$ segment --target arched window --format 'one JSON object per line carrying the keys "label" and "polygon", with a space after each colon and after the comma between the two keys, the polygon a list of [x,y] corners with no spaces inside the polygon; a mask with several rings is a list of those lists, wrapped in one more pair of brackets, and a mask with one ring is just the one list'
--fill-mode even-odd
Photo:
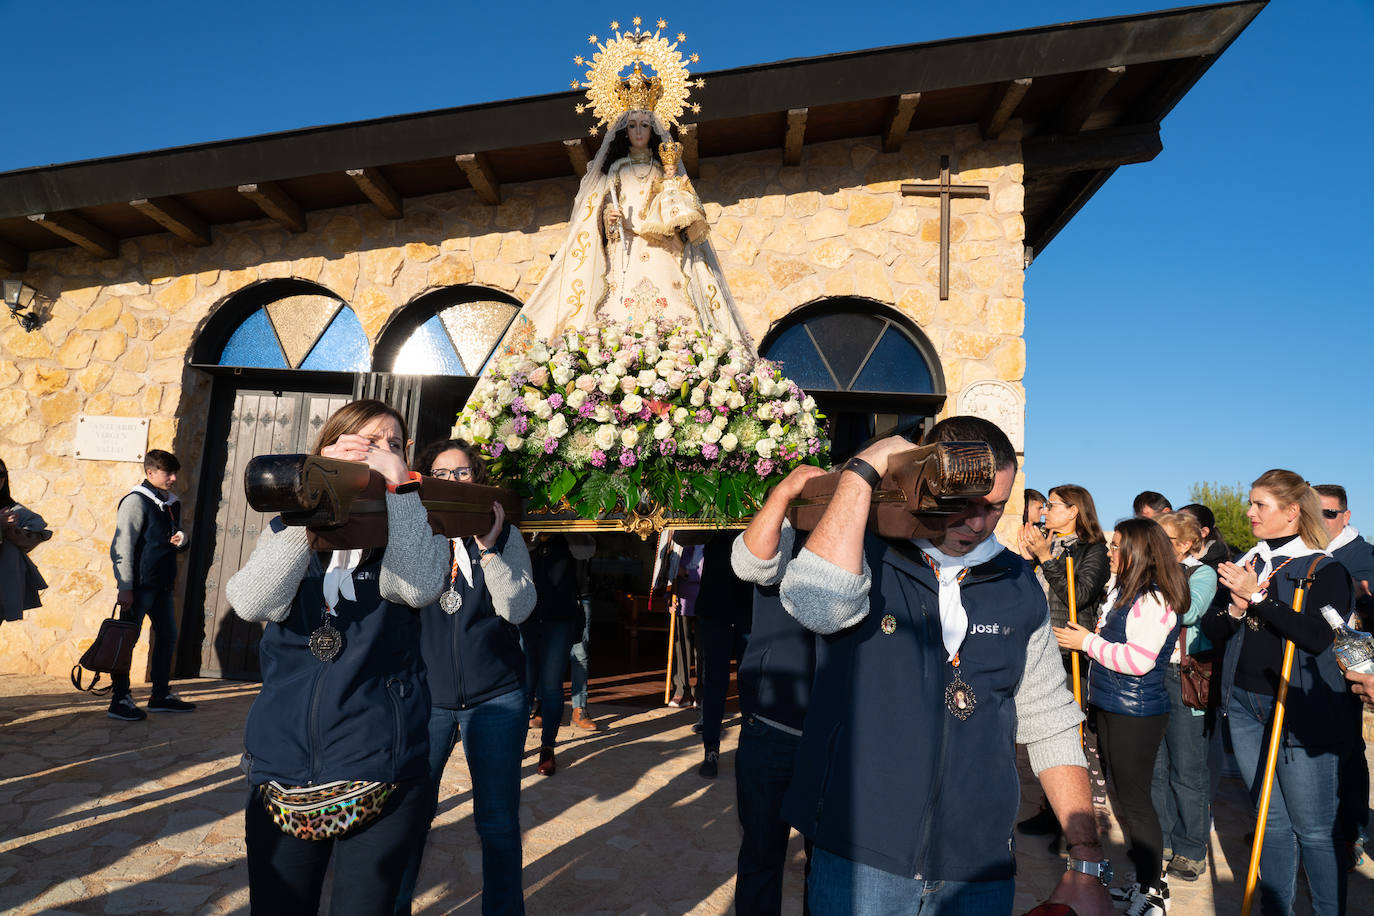
{"label": "arched window", "polygon": [[479,376],[492,352],[520,308],[520,303],[504,293],[479,287],[463,286],[434,291],[418,298],[407,306],[382,336],[375,361],[378,371],[412,375]]}
{"label": "arched window", "polygon": [[761,354],[781,364],[783,371],[811,395],[830,419],[833,459],[840,460],[853,453],[866,439],[930,422],[945,402],[945,385],[939,359],[926,336],[900,313],[879,303],[853,296],[819,301],[792,312],[767,335],[760,349]]}
{"label": "arched window", "polygon": [[359,372],[367,370],[370,360],[368,339],[356,315],[350,307],[323,287],[297,280],[270,281],[245,292],[247,302],[237,302],[232,310],[243,316],[212,361],[216,365],[248,368]]}

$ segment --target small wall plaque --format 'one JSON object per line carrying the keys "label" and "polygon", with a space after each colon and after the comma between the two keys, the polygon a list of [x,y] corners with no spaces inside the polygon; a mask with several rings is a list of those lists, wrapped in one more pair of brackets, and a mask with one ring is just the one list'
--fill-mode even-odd
{"label": "small wall plaque", "polygon": [[76,459],[93,460],[142,462],[147,449],[149,422],[148,418],[135,418],[83,415],[78,417],[74,449]]}

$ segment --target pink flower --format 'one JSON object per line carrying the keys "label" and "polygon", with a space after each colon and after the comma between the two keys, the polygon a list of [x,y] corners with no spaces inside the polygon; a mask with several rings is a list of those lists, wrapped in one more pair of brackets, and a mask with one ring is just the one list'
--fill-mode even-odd
{"label": "pink flower", "polygon": [[607,458],[606,454],[604,451],[597,449],[592,450],[590,462],[593,466],[600,468],[605,466]]}
{"label": "pink flower", "polygon": [[637,460],[634,451],[630,449],[623,449],[620,454],[619,461],[622,466],[627,468],[635,466]]}
{"label": "pink flower", "polygon": [[714,443],[708,443],[703,445],[701,451],[702,457],[708,460],[713,460],[719,455],[719,446]]}
{"label": "pink flower", "polygon": [[504,443],[497,442],[489,446],[489,451],[492,458],[497,458],[504,452],[505,448]]}
{"label": "pink flower", "polygon": [[558,393],[553,393],[547,400],[551,407],[556,410],[560,408],[564,403],[564,399],[562,395]]}
{"label": "pink flower", "polygon": [[759,459],[755,464],[755,471],[759,477],[766,477],[773,473],[774,467],[774,462],[770,459]]}
{"label": "pink flower", "polygon": [[677,445],[674,439],[669,438],[658,441],[658,449],[660,454],[666,456],[675,454],[677,450]]}
{"label": "pink flower", "polygon": [[554,437],[547,437],[544,443],[543,450],[545,454],[550,454],[555,451],[558,445],[558,440]]}

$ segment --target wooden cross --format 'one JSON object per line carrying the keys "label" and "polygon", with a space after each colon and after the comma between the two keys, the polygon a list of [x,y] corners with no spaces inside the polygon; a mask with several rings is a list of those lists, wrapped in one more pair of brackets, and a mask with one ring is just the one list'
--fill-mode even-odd
{"label": "wooden cross", "polygon": [[940,184],[902,183],[901,193],[906,196],[940,196],[940,253],[939,298],[946,301],[949,297],[948,287],[950,228],[950,197],[971,198],[988,198],[990,193],[987,185],[951,185],[949,178],[949,156],[942,156],[940,162],[941,167]]}

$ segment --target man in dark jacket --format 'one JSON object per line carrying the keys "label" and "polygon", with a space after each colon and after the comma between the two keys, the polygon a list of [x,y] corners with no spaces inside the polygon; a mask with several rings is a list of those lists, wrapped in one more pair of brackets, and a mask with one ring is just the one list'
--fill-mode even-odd
{"label": "man in dark jacket", "polygon": [[1065,829],[1070,865],[1051,897],[1085,916],[1107,916],[1113,909],[1105,888],[1112,875],[1102,856],[1077,727],[1083,717],[1066,688],[1043,591],[1024,561],[991,537],[1010,497],[1018,463],[1004,432],[980,417],[952,417],[932,427],[927,441],[984,441],[992,448],[996,473],[992,490],[941,522],[930,540],[892,541],[866,531],[872,493],[888,470],[889,457],[912,446],[898,436],[868,446],[846,464],[825,513],[799,555],[789,563],[781,587],[782,603],[802,624],[823,635],[797,766],[783,807],[786,816],[815,846],[808,886],[812,913],[894,912],[918,899],[931,908],[1009,914],[1013,906],[1015,862],[1011,836],[1020,796],[1014,742],[1027,744],[1029,759]]}
{"label": "man in dark jacket", "polygon": [[[176,554],[187,549],[190,541],[180,525],[180,502],[173,491],[181,464],[173,454],[157,448],[147,451],[144,461],[145,479],[119,502],[116,527],[110,550],[118,590],[116,599],[123,619],[141,623],[146,615],[153,631],[151,658],[152,693],[146,708],[154,712],[189,712],[196,707],[170,692],[169,683],[175,648],[175,625],[173,591],[177,573]],[[112,675],[112,700],[107,713],[110,718],[125,721],[141,721],[147,714],[132,701],[129,675]]]}
{"label": "man in dark jacket", "polygon": [[704,758],[697,771],[702,778],[713,779],[717,777],[722,722],[732,659],[738,664],[742,659],[749,636],[752,612],[753,587],[736,575],[731,565],[731,548],[735,535],[731,532],[717,532],[704,544],[701,582],[696,603],[697,630],[701,668],[698,683],[701,700],[700,721]]}

